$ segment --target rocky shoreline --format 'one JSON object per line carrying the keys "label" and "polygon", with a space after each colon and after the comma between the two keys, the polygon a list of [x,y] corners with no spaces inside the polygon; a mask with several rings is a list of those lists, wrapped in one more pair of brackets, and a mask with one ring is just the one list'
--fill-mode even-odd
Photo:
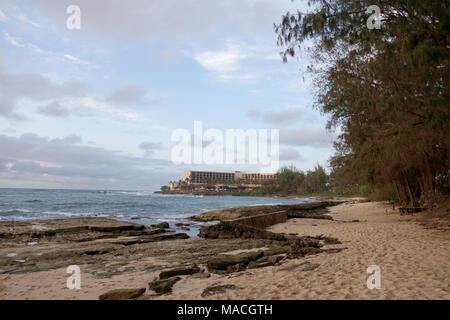
{"label": "rocky shoreline", "polygon": [[289,218],[302,218],[325,219],[333,219],[329,216],[325,214],[328,212],[327,208],[333,206],[344,203],[348,200],[341,200],[339,201],[322,201],[289,205],[269,205],[247,206],[210,211],[191,217],[192,220],[205,222],[210,221],[225,221],[247,217],[279,211],[286,211]]}
{"label": "rocky shoreline", "polygon": [[[110,278],[114,276],[138,271],[152,273],[161,271],[158,277],[148,283],[149,291],[154,294],[145,294],[142,288],[115,289],[111,292],[101,295],[99,299],[148,298],[169,293],[173,285],[183,277],[206,278],[211,274],[226,275],[252,269],[278,265],[289,259],[296,259],[306,255],[335,252],[322,248],[328,244],[339,244],[339,240],[322,236],[310,237],[276,233],[228,220],[235,217],[253,217],[258,213],[262,215],[281,209],[286,210],[288,217],[304,217],[322,219],[332,219],[326,214],[328,206],[337,205],[333,202],[323,202],[297,205],[243,207],[216,211],[196,216],[201,221],[221,220],[218,217],[225,221],[215,225],[201,228],[199,238],[191,239],[187,234],[171,231],[167,223],[148,226],[102,218],[83,218],[48,220],[25,222],[0,222],[0,275],[24,274],[55,270],[77,264],[94,278]],[[233,255],[227,254],[236,250],[251,250]],[[204,295],[208,295],[216,289],[208,291]]]}

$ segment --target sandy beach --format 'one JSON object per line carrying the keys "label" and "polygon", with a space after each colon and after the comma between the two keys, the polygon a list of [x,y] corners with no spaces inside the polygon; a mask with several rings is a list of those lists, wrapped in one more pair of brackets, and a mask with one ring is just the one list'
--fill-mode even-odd
{"label": "sandy beach", "polygon": [[[450,299],[450,236],[448,220],[431,227],[424,226],[416,216],[401,216],[385,203],[350,202],[329,208],[329,214],[334,220],[304,219],[290,219],[286,222],[272,226],[269,230],[278,233],[314,236],[321,235],[337,238],[341,243],[328,245],[324,248],[346,248],[339,252],[310,255],[297,259],[287,259],[276,265],[224,275],[212,274],[209,278],[199,279],[186,275],[174,285],[171,293],[155,297],[150,290],[140,299]],[[141,252],[138,261],[131,257],[127,264],[122,265],[115,274],[105,277],[96,276],[82,265],[81,290],[70,290],[65,286],[68,275],[65,268],[13,274],[0,274],[0,299],[95,299],[108,290],[122,288],[148,288],[148,283],[163,270],[175,265],[174,260],[165,255],[151,256]],[[381,271],[381,289],[368,290],[366,282],[369,275],[366,271],[370,265],[377,265]],[[178,246],[180,251],[194,241],[212,241],[203,239],[165,241],[163,246]],[[205,287],[230,285],[224,292],[202,297]],[[254,248],[237,250],[239,245],[227,254],[258,250]],[[145,268],[148,264],[164,266],[159,270]]]}

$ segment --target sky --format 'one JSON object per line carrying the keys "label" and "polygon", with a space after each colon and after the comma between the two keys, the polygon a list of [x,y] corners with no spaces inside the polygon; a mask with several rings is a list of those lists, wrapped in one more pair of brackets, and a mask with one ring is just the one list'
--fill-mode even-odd
{"label": "sky", "polygon": [[[293,165],[302,170],[312,169],[317,163],[326,166],[328,158],[333,154],[332,141],[336,134],[325,131],[326,117],[313,108],[313,84],[306,70],[309,60],[306,52],[284,64],[280,56],[273,25],[281,21],[281,16],[288,11],[307,9],[306,1],[276,0],[127,0],[2,0],[0,6],[0,187],[35,188],[157,190],[160,186],[181,179],[183,170],[248,171],[257,172],[259,168],[249,164],[223,165],[174,164],[170,154],[176,144],[171,138],[174,131],[181,128],[193,133],[194,121],[201,121],[205,130],[215,128],[224,132],[228,129],[278,129],[280,133],[280,165]],[[80,7],[80,29],[69,29],[66,24],[71,15],[66,9],[72,4]]]}

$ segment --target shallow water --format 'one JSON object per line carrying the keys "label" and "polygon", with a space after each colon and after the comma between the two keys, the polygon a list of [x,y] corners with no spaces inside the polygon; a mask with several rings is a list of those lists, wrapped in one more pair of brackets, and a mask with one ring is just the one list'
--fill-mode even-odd
{"label": "shallow water", "polygon": [[279,204],[292,204],[306,202],[311,200],[299,198],[251,197],[227,196],[162,195],[144,191],[109,191],[87,190],[57,190],[35,189],[0,189],[0,221],[24,221],[40,219],[50,219],[88,217],[103,217],[132,222],[145,225],[149,225],[166,221],[175,229],[174,224],[178,222],[193,224],[189,233],[192,237],[198,233],[198,227],[203,223],[196,223],[186,219],[189,217],[207,211],[241,206]]}

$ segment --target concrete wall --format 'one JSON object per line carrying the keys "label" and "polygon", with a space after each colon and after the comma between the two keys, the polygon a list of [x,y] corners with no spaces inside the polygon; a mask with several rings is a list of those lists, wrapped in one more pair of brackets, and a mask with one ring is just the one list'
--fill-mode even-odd
{"label": "concrete wall", "polygon": [[279,223],[283,223],[287,221],[287,211],[279,211],[277,212],[257,215],[255,216],[247,217],[231,220],[229,221],[236,223],[256,228],[263,229]]}

